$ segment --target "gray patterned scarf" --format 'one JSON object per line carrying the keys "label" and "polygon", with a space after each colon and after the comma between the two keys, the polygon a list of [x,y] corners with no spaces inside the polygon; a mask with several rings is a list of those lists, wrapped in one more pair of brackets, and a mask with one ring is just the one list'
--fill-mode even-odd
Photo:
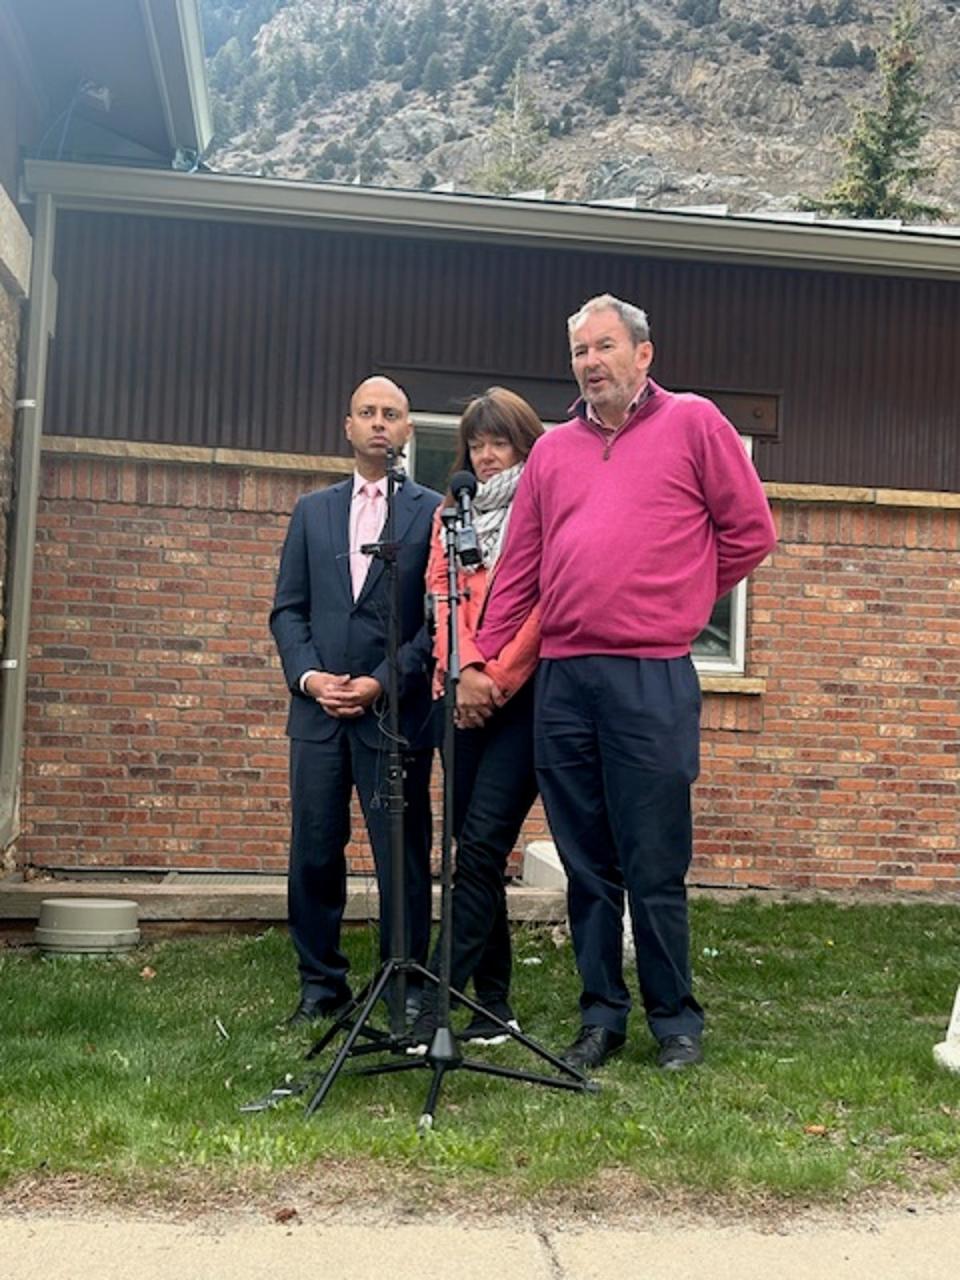
{"label": "gray patterned scarf", "polygon": [[490,570],[500,555],[508,523],[510,510],[524,465],[520,462],[498,474],[485,483],[479,484],[473,501],[474,523],[478,537],[484,566]]}

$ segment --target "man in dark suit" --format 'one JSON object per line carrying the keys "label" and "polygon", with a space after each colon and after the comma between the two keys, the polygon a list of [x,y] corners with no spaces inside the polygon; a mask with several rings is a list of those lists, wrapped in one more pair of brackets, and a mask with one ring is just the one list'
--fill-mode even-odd
{"label": "man in dark suit", "polygon": [[[340,931],[346,896],[345,848],[350,834],[350,798],[356,786],[373,850],[380,893],[380,945],[382,958],[390,956],[391,884],[386,774],[388,743],[386,732],[388,577],[383,560],[363,553],[361,547],[377,540],[386,514],[387,448],[403,449],[413,430],[404,391],[385,377],[370,377],[355,390],[344,427],[357,464],[353,477],[301,498],[293,510],[282,554],[270,623],[291,695],[289,717],[292,830],[288,890],[290,928],[299,959],[301,997],[290,1023],[312,1022],[341,1008],[350,997],[347,959],[340,948]],[[407,479],[395,491],[395,541],[399,544],[400,614],[399,684],[401,734],[404,740],[406,956],[425,963],[429,938],[431,891],[430,885],[431,645],[423,620],[424,582],[433,514],[441,496]]]}

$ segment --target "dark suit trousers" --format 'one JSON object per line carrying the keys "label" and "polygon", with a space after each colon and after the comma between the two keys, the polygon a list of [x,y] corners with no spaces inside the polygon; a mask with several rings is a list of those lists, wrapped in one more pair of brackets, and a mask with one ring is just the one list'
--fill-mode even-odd
{"label": "dark suit trousers", "polygon": [[573,943],[583,986],[580,1001],[582,1023],[624,1033],[630,1002],[622,971],[622,911],[626,886],[635,938],[639,985],[650,1029],[658,1040],[673,1034],[700,1035],[704,1014],[691,992],[688,917],[685,878],[692,852],[690,789],[699,769],[699,684],[691,660],[587,656],[541,662],[538,673],[535,739],[537,774],[551,830],[568,877],[568,904]]}
{"label": "dark suit trousers", "polygon": [[[380,950],[383,961],[389,957],[392,902],[386,749],[369,747],[350,726],[345,725],[328,741],[291,740],[291,788],[292,834],[288,888],[289,928],[298,954],[302,993],[317,1000],[346,996],[348,960],[340,948],[340,929],[346,898],[346,848],[350,833],[350,798],[356,786],[372,847],[380,894]],[[431,824],[429,789],[432,750],[405,754],[405,839],[406,957],[425,963],[429,941],[431,902],[430,864]]]}
{"label": "dark suit trousers", "polygon": [[[508,1001],[512,961],[504,881],[505,866],[538,790],[533,761],[533,683],[532,679],[480,729],[456,731],[454,749],[454,835],[458,843],[452,900],[452,985],[460,990],[472,976],[477,1000],[497,1012]],[[434,970],[439,970],[439,947],[433,958]]]}

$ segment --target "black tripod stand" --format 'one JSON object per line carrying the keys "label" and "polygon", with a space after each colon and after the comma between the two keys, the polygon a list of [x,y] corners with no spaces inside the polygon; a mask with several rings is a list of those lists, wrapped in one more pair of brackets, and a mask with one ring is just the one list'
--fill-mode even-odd
{"label": "black tripod stand", "polygon": [[[305,1110],[310,1117],[323,1103],[349,1058],[383,1051],[405,1055],[400,1060],[353,1068],[352,1075],[375,1075],[429,1069],[433,1074],[418,1127],[421,1132],[429,1131],[445,1074],[460,1069],[567,1090],[594,1092],[600,1087],[479,1003],[451,988],[452,918],[452,865],[454,715],[460,671],[457,618],[458,594],[457,569],[460,558],[475,553],[476,541],[469,519],[469,493],[464,501],[462,490],[477,487],[472,473],[458,473],[453,486],[459,505],[442,511],[448,579],[448,658],[444,703],[444,786],[441,887],[440,973],[435,974],[405,955],[403,776],[398,692],[399,604],[398,546],[394,539],[394,496],[399,477],[395,452],[388,450],[387,518],[382,541],[362,550],[383,558],[389,575],[388,662],[388,809],[390,836],[392,898],[390,956],[374,979],[307,1053],[308,1060],[320,1054],[343,1030],[349,1029],[328,1070],[312,1080],[278,1086],[265,1097],[241,1109],[256,1112],[315,1087]],[[451,997],[476,1014],[481,1014],[562,1074],[552,1077],[463,1057],[450,1026]],[[406,979],[411,974],[436,987],[437,1029],[425,1055],[407,1056],[414,1047],[405,1029]],[[386,998],[390,1013],[389,1033],[370,1025],[380,997]],[[465,481],[458,492],[457,480]]]}

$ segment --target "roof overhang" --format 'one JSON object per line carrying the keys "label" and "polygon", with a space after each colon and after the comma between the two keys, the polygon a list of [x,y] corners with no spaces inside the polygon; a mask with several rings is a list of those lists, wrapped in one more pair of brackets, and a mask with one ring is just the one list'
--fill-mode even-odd
{"label": "roof overhang", "polygon": [[205,73],[203,37],[196,0],[139,0],[146,35],[162,104],[167,133],[172,150],[187,149],[201,156],[213,137],[213,126]]}
{"label": "roof overhang", "polygon": [[804,269],[950,279],[960,278],[960,236],[931,229],[897,231],[648,210],[639,210],[517,199],[300,182],[206,173],[191,174],[38,161],[26,165],[26,185],[31,194],[50,193],[59,208],[93,210],[310,227],[467,242],[478,241]]}
{"label": "roof overhang", "polygon": [[[58,121],[69,113],[111,130],[155,154],[172,158],[178,150],[201,155],[212,139],[212,119],[204,69],[203,42],[196,0],[30,0],[0,0],[19,30],[21,43],[30,57],[36,87],[54,118],[48,124],[56,138]],[[87,97],[79,91],[85,83],[100,91]],[[109,91],[109,110],[103,112],[104,90]]]}

